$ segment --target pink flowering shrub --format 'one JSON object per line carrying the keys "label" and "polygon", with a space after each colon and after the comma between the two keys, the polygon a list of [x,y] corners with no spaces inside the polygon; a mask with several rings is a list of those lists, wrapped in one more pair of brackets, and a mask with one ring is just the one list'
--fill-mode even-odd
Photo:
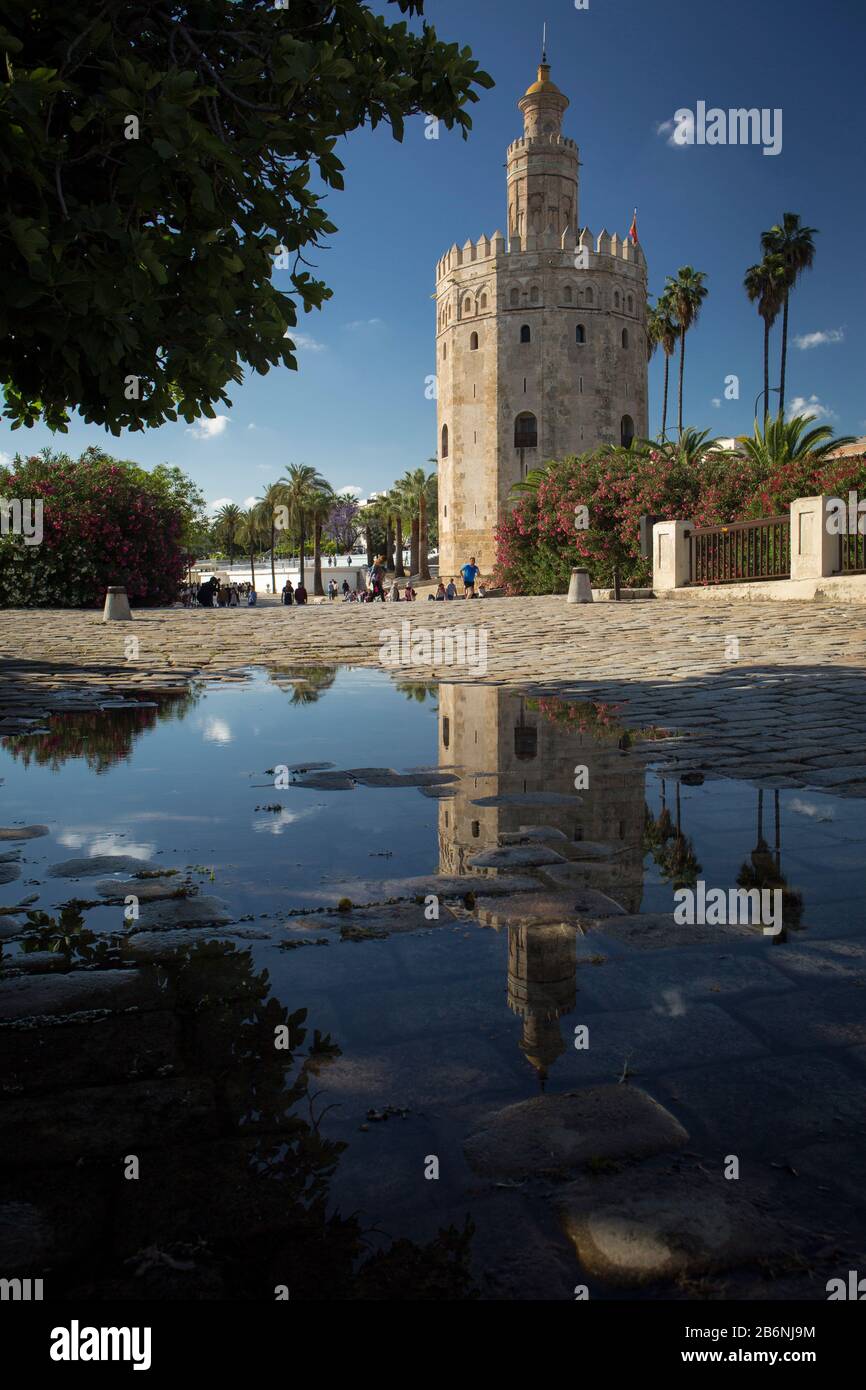
{"label": "pink flowering shrub", "polygon": [[[655,449],[649,451],[601,450],[551,463],[535,491],[522,493],[496,530],[497,552],[496,582],[511,593],[541,594],[566,591],[573,566],[584,566],[595,586],[611,586],[616,568],[623,586],[651,585],[651,564],[640,555],[639,521],[642,514],[693,521],[701,527],[784,514],[793,499],[823,492],[845,498],[850,487],[866,490],[866,457],[824,461],[811,457],[782,467],[763,477],[751,459],[723,450],[689,462]],[[588,509],[588,529],[579,529],[576,507]]]}
{"label": "pink flowering shrub", "polygon": [[148,472],[131,463],[117,461],[91,448],[77,460],[49,453],[15,460],[0,472],[0,497],[43,501],[43,534],[41,544],[28,545],[10,531],[0,536],[0,606],[67,607],[101,606],[108,585],[123,584],[132,603],[142,605],[164,604],[174,600],[187,563],[183,536],[190,516],[189,496],[178,470],[160,468]]}

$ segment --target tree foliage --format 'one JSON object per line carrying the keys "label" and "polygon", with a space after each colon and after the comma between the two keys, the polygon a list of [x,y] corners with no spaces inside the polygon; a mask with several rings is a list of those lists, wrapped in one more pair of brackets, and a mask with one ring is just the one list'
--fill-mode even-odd
{"label": "tree foliage", "polygon": [[[12,428],[41,421],[62,431],[72,410],[113,432],[214,415],[215,402],[232,405],[225,387],[243,380],[244,366],[264,375],[273,366],[297,367],[291,336],[298,310],[318,308],[331,293],[303,257],[335,228],[312,181],[332,191],[344,185],[337,141],[360,126],[386,123],[399,141],[406,117],[424,111],[466,134],[472,123],[465,109],[491,81],[465,48],[443,42],[426,22],[414,33],[404,19],[391,23],[359,0],[295,0],[283,8],[268,0],[207,0],[155,3],[6,0],[0,16],[0,373]],[[405,17],[422,17],[422,0],[389,0]],[[290,282],[288,294],[271,281],[283,262]]]}
{"label": "tree foliage", "polygon": [[10,466],[0,469],[0,498],[42,504],[42,533],[37,542],[29,545],[22,535],[5,526],[0,534],[0,606],[75,607],[101,605],[108,585],[124,585],[131,602],[146,605],[174,602],[202,516],[203,500],[196,486],[179,468],[162,465],[149,471],[90,447],[77,460],[49,449],[27,459],[17,454]]}

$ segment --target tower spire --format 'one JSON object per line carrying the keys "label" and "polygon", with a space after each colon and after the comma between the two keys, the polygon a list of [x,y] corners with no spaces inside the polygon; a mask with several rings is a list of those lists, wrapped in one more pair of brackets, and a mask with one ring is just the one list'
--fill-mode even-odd
{"label": "tower spire", "polygon": [[542,52],[541,59],[542,64],[547,64],[546,29],[546,20],[543,24]]}

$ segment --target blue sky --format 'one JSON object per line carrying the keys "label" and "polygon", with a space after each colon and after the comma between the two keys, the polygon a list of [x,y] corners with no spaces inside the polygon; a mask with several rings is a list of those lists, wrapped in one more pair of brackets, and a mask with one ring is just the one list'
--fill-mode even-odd
{"label": "blue sky", "polygon": [[[722,437],[750,431],[762,374],[761,322],[742,291],[743,272],[760,257],[759,233],[791,210],[818,229],[816,263],[792,297],[787,393],[840,433],[866,435],[864,217],[862,70],[866,14],[856,0],[589,0],[589,9],[577,11],[573,0],[543,0],[539,7],[510,0],[427,0],[426,13],[442,38],[468,45],[498,84],[472,110],[474,128],[467,142],[440,127],[439,140],[425,139],[423,117],[408,122],[402,146],[383,128],[351,135],[338,150],[346,166],[346,189],[328,196],[328,211],[340,230],[314,259],[334,293],[324,310],[300,318],[298,372],[274,371],[230,392],[234,405],[216,431],[178,424],[115,439],[76,420],[66,436],[0,427],[0,453],[30,452],[49,443],[76,453],[92,442],[146,465],[175,462],[197,479],[209,502],[255,497],[292,462],[312,464],[338,488],[351,487],[366,496],[435,453],[435,403],[425,398],[425,377],[434,370],[434,266],[448,246],[505,228],[505,149],[523,128],[515,102],[534,78],[545,17],[552,77],[571,100],[563,128],[581,147],[580,222],[595,231],[626,232],[635,206],[653,294],[684,263],[707,272],[709,294],[687,347],[685,420]],[[675,110],[708,106],[783,109],[783,144],[777,157],[750,146],[674,146],[668,137]],[[662,363],[650,367],[650,430],[661,427]],[[725,377],[739,376],[740,400],[725,400]],[[771,349],[771,384],[778,384],[778,330]],[[395,5],[374,6],[399,18]]]}

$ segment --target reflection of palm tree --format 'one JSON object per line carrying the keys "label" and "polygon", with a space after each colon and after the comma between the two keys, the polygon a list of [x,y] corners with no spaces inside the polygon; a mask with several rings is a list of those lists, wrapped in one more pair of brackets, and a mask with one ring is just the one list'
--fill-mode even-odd
{"label": "reflection of palm tree", "polygon": [[413,700],[423,704],[428,696],[438,696],[438,683],[430,682],[394,681],[395,688],[405,695],[408,700]]}
{"label": "reflection of palm tree", "polygon": [[644,850],[651,854],[664,882],[670,882],[675,888],[695,887],[701,870],[701,865],[697,858],[693,842],[681,832],[680,788],[677,781],[677,806],[676,825],[664,804],[657,817],[653,816],[648,805],[645,810]]}
{"label": "reflection of palm tree", "polygon": [[763,821],[763,789],[759,788],[757,798],[757,815],[756,842],[748,861],[744,862],[737,877],[737,885],[742,888],[774,891],[780,889],[782,896],[782,921],[784,930],[773,939],[777,941],[783,940],[787,927],[796,930],[801,928],[804,906],[802,894],[797,890],[791,889],[781,871],[780,797],[778,789],[774,789],[774,809],[775,843],[772,851],[764,838]]}
{"label": "reflection of palm tree", "polygon": [[291,701],[292,705],[304,705],[316,702],[324,692],[333,685],[337,670],[336,666],[307,666],[298,664],[271,669],[268,678],[283,689],[287,683],[292,685]]}

